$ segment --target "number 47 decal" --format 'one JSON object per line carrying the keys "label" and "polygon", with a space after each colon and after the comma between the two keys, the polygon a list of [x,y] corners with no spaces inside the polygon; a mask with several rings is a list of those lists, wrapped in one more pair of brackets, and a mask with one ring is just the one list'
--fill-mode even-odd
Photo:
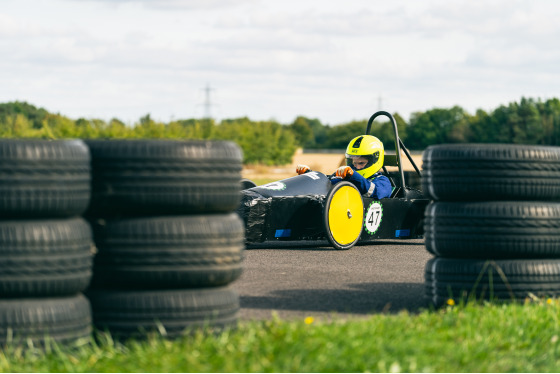
{"label": "number 47 decal", "polygon": [[365,227],[366,231],[370,234],[374,234],[378,229],[382,220],[383,213],[383,209],[381,205],[378,201],[375,201],[370,204],[365,219]]}

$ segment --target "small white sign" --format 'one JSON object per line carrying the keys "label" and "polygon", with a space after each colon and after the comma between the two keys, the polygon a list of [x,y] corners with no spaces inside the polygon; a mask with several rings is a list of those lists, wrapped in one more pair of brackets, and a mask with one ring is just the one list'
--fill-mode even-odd
{"label": "small white sign", "polygon": [[365,219],[365,227],[366,231],[370,234],[374,234],[378,229],[382,220],[383,213],[383,209],[381,205],[378,201],[375,201],[370,204]]}

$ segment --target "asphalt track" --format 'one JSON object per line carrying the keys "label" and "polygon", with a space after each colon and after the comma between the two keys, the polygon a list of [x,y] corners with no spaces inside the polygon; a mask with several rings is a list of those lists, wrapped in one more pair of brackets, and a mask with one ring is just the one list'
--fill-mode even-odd
{"label": "asphalt track", "polygon": [[269,319],[276,316],[284,320],[302,319],[309,316],[319,319],[366,317],[376,313],[395,313],[405,309],[412,313],[417,313],[427,307],[424,300],[424,269],[426,262],[433,256],[425,250],[423,238],[413,240],[380,240],[368,245],[358,245],[346,251],[340,251],[328,246],[326,242],[301,242],[283,243],[245,250],[244,274],[231,285],[240,294],[241,308],[239,315],[240,320],[258,320]]}

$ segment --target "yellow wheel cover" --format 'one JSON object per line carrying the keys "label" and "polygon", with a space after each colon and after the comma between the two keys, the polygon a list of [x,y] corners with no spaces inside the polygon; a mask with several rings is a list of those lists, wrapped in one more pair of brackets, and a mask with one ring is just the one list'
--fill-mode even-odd
{"label": "yellow wheel cover", "polygon": [[332,196],[329,209],[328,216],[329,227],[334,240],[342,245],[346,245],[355,241],[361,233],[361,229],[363,222],[363,203],[362,198],[358,190],[349,186],[343,186]]}

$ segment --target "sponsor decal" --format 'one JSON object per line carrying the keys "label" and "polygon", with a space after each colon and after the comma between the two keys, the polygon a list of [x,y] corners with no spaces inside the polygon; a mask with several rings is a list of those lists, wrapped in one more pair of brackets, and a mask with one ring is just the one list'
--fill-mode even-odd
{"label": "sponsor decal", "polygon": [[286,189],[286,185],[284,183],[280,182],[274,182],[270,183],[259,187],[266,189],[279,191],[284,190]]}
{"label": "sponsor decal", "polygon": [[303,175],[308,177],[314,180],[316,180],[320,179],[320,178],[317,172],[310,172],[303,174]]}

